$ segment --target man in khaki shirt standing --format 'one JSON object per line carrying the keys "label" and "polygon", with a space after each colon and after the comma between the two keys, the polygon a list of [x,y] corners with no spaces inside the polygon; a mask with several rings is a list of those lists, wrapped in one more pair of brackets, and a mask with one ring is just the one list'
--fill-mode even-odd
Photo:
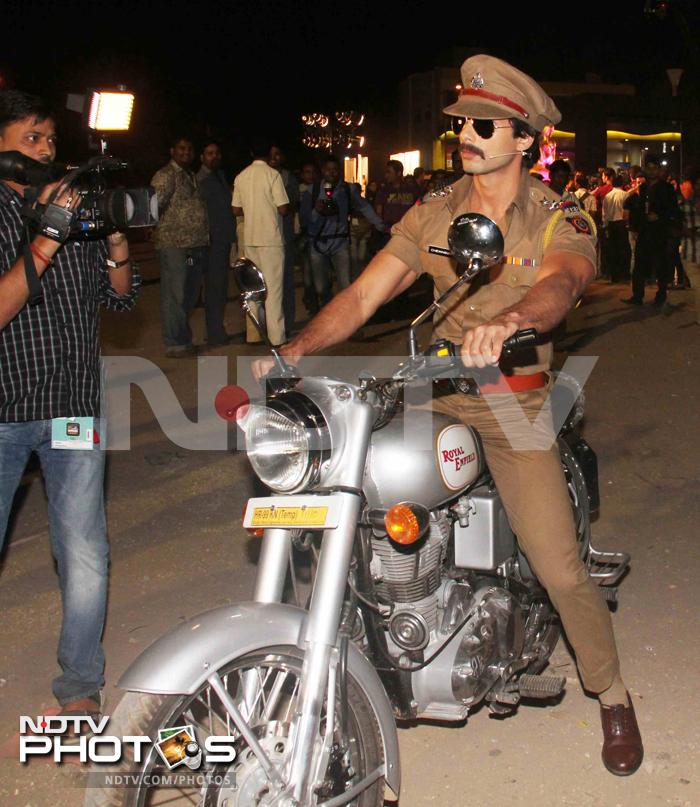
{"label": "man in khaki shirt standing", "polygon": [[[392,231],[392,239],[351,286],[339,293],[300,334],[281,350],[282,355],[293,358],[324,349],[349,337],[383,304],[408,288],[423,271],[433,276],[436,297],[457,280],[456,265],[447,248],[447,234],[451,221],[462,212],[479,212],[497,223],[505,238],[504,260],[447,300],[435,320],[434,335],[461,344],[461,358],[466,367],[493,368],[498,382],[480,385],[482,397],[454,394],[433,401],[434,407],[454,415],[479,430],[489,467],[521,548],[558,611],[575,656],[585,689],[599,696],[604,739],[602,757],[607,770],[619,776],[634,773],[642,762],[643,748],[631,701],[622,681],[609,611],[579,556],[571,504],[547,406],[552,345],[548,342],[511,360],[500,357],[504,340],[520,329],[535,328],[542,334],[550,333],[574,305],[595,275],[595,241],[593,220],[573,202],[566,202],[526,172],[539,156],[538,138],[544,126],[560,122],[560,111],[534,80],[510,65],[491,56],[479,55],[466,60],[461,68],[462,88],[458,101],[443,112],[466,120],[460,135],[460,152],[466,176],[411,208]],[[548,448],[516,448],[501,426],[536,420],[542,409],[543,417],[537,425],[548,435]],[[257,361],[253,371],[259,376],[273,367],[271,358]]]}
{"label": "man in khaki shirt standing", "polygon": [[[283,309],[284,243],[281,218],[289,213],[289,199],[285,190],[281,174],[267,163],[271,144],[257,141],[250,150],[254,161],[235,178],[233,196],[233,212],[236,217],[243,217],[243,235],[242,254],[255,263],[262,272],[268,288],[265,310],[268,337],[273,345],[279,345],[285,342],[285,333]],[[248,342],[257,341],[259,336],[247,320]]]}

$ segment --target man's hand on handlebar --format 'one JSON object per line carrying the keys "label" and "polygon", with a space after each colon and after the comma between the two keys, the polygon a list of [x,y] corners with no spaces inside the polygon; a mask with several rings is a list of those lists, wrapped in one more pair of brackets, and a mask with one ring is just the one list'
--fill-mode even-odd
{"label": "man's hand on handlebar", "polygon": [[497,365],[500,360],[504,341],[518,331],[520,326],[519,322],[520,318],[517,314],[510,313],[501,315],[480,326],[465,331],[463,338],[460,354],[461,360],[466,367],[475,367],[482,368]]}
{"label": "man's hand on handlebar", "polygon": [[256,359],[251,363],[251,370],[256,381],[260,382],[268,373],[276,368],[277,364],[272,356],[264,356],[264,357]]}

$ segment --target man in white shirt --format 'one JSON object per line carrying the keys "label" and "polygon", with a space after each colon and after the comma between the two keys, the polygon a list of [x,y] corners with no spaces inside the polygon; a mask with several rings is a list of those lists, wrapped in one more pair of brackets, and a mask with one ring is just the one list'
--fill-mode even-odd
{"label": "man in white shirt", "polygon": [[573,193],[577,200],[580,207],[591,215],[594,215],[597,206],[595,198],[589,189],[588,177],[581,171],[576,171],[574,178],[575,189]]}
{"label": "man in white shirt", "polygon": [[[290,207],[288,198],[280,173],[267,164],[271,144],[261,141],[254,144],[250,152],[254,161],[235,178],[232,204],[234,215],[238,218],[242,217],[244,222],[242,254],[256,264],[264,276],[267,286],[265,309],[268,337],[273,345],[282,345],[286,341],[283,308],[284,243],[282,228],[282,217],[288,215]],[[247,321],[248,342],[258,341],[258,335]]]}
{"label": "man in white shirt", "polygon": [[605,267],[612,283],[624,283],[629,281],[630,269],[630,248],[623,206],[628,194],[622,187],[624,181],[618,173],[612,180],[612,190],[606,194],[603,200],[603,222],[605,230]]}

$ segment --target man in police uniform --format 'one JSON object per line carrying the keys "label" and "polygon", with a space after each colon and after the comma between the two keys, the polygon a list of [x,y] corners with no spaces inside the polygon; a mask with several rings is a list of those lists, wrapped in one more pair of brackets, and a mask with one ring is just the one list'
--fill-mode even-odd
{"label": "man in police uniform", "polygon": [[[505,260],[491,269],[486,282],[474,283],[449,299],[435,322],[434,335],[461,344],[461,357],[467,368],[499,367],[503,374],[497,383],[480,385],[482,398],[454,394],[434,401],[435,407],[453,414],[477,428],[482,436],[486,457],[519,543],[558,611],[575,656],[584,687],[600,698],[604,739],[602,755],[606,769],[619,776],[633,773],[642,762],[643,748],[632,705],[621,678],[609,611],[578,556],[571,507],[556,444],[545,450],[515,449],[511,442],[519,413],[510,406],[514,397],[531,423],[546,404],[552,348],[551,342],[513,360],[500,359],[503,341],[520,329],[533,328],[543,334],[551,332],[573,306],[595,275],[595,238],[593,222],[579,208],[562,203],[558,195],[528,175],[527,169],[538,156],[538,135],[546,125],[559,123],[561,116],[553,102],[530,77],[499,59],[480,54],[463,62],[461,73],[463,87],[458,101],[443,111],[467,120],[460,134],[460,150],[465,177],[413,207],[392,230],[392,239],[351,286],[335,297],[306,328],[280,351],[291,358],[319,351],[349,337],[383,304],[409,287],[423,271],[432,275],[438,295],[457,279],[454,260],[445,256],[449,224],[461,212],[478,212],[497,222],[505,238]],[[271,369],[271,360],[258,361],[255,374]]]}

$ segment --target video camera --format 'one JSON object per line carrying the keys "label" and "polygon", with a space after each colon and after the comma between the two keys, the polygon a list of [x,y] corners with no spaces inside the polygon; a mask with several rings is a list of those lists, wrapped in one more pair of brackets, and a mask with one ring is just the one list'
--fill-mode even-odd
{"label": "video camera", "polygon": [[[0,178],[26,186],[25,199],[28,205],[23,212],[40,233],[56,240],[103,238],[113,232],[156,225],[158,218],[157,199],[153,187],[135,188],[108,187],[106,173],[126,169],[129,164],[117,158],[103,155],[94,157],[79,166],[38,162],[16,151],[0,152]],[[72,210],[53,204],[53,198],[46,204],[31,204],[37,200],[44,186],[60,180],[63,188],[71,189],[80,195],[81,202],[77,209]]]}
{"label": "video camera", "polygon": [[331,183],[325,182],[322,189],[323,191],[323,196],[319,199],[320,203],[319,215],[324,216],[333,216],[338,215],[339,211],[338,205],[333,196],[335,187]]}

